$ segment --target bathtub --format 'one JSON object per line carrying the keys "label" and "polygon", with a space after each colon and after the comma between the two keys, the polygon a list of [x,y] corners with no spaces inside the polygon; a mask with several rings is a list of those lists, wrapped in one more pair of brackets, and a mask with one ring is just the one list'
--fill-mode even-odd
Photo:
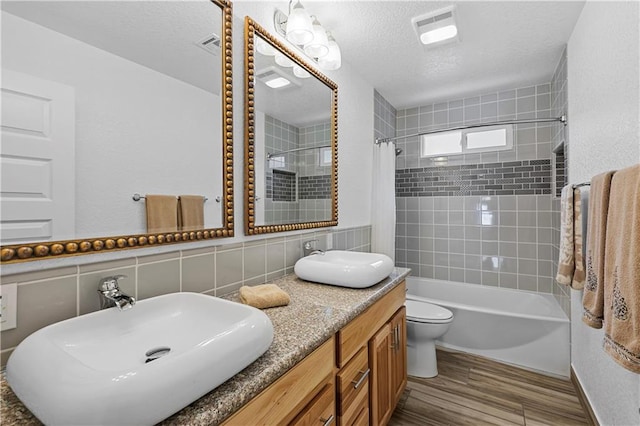
{"label": "bathtub", "polygon": [[569,377],[570,361],[570,321],[552,295],[444,281],[415,277],[407,277],[407,299],[421,300],[445,307],[454,313],[454,319],[448,331],[435,343],[443,347],[479,355],[511,364],[558,376]]}

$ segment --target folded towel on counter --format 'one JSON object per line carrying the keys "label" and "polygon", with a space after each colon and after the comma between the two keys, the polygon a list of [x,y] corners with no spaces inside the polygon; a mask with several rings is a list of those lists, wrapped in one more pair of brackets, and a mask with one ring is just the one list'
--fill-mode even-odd
{"label": "folded towel on counter", "polygon": [[178,230],[177,206],[178,202],[176,196],[170,195],[145,195],[147,232],[152,234],[156,233],[173,232]]}
{"label": "folded towel on counter", "polygon": [[593,177],[591,181],[589,201],[589,216],[587,226],[587,238],[586,263],[587,275],[583,297],[583,322],[593,328],[602,328],[602,323],[604,311],[604,261],[607,218],[608,213],[611,182],[614,172],[610,171]]}
{"label": "folded towel on counter", "polygon": [[199,195],[180,195],[178,202],[179,205],[178,210],[178,219],[179,229],[182,231],[187,231],[200,230],[204,229],[204,197]]}
{"label": "folded towel on counter", "polygon": [[616,172],[612,178],[607,223],[604,263],[604,327],[605,331],[604,346],[605,350],[614,360],[627,369],[640,374],[640,164]]}
{"label": "folded towel on counter", "polygon": [[290,303],[290,296],[278,286],[274,284],[265,284],[251,287],[247,286],[242,286],[239,291],[240,295],[240,299],[242,303],[261,309],[287,305]]}
{"label": "folded towel on counter", "polygon": [[561,284],[568,285],[572,284],[575,267],[575,261],[574,220],[574,189],[572,184],[568,184],[562,189],[561,200],[561,219],[560,226],[561,230],[558,269],[556,277],[556,281]]}

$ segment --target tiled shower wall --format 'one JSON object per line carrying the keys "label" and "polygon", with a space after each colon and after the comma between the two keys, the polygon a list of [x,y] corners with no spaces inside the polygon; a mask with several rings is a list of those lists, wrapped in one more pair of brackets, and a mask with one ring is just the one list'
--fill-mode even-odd
{"label": "tiled shower wall", "polygon": [[[267,198],[265,202],[265,221],[269,224],[277,224],[326,220],[331,219],[331,203],[330,182],[331,168],[320,164],[320,149],[311,149],[283,154],[285,159],[285,166],[278,168],[284,172],[277,176],[275,170],[266,166],[266,176]],[[265,116],[265,143],[267,152],[282,152],[304,147],[323,146],[331,146],[331,122],[317,124],[299,128],[269,116]]]}
{"label": "tiled shower wall", "polygon": [[[567,57],[565,49],[555,70],[551,83],[551,100],[552,114],[555,116],[566,115],[568,110],[567,77]],[[569,142],[566,138],[566,130],[564,125],[560,124],[554,124],[552,128],[552,146],[556,147],[564,142],[564,148],[563,163],[564,173],[556,173],[556,186],[563,186],[567,183],[569,155]],[[558,197],[553,197],[552,202],[552,248],[553,271],[557,271],[558,260],[559,256],[560,234],[560,201]],[[553,294],[569,318],[571,317],[570,312],[571,305],[570,300],[570,289],[563,285],[558,284],[554,278],[553,283]],[[557,161],[558,157],[553,159]]]}
{"label": "tiled shower wall", "polygon": [[[513,150],[449,156],[444,158],[420,158],[419,137],[405,138],[396,145],[403,150],[396,163],[397,212],[396,265],[413,269],[413,275],[439,279],[550,293],[553,288],[553,270],[551,174],[552,124],[527,124],[514,126],[514,146]],[[551,117],[551,84],[518,88],[397,111],[397,136],[456,126],[519,119]]]}
{"label": "tiled shower wall", "polygon": [[12,275],[2,276],[2,284],[18,283],[17,328],[3,331],[0,336],[0,365],[4,366],[11,352],[28,335],[43,327],[56,322],[99,310],[99,300],[97,292],[98,281],[102,278],[119,274],[128,276],[120,282],[122,290],[140,300],[158,295],[182,291],[196,292],[220,296],[236,291],[240,286],[261,284],[293,272],[293,266],[302,255],[302,245],[304,241],[317,239],[316,247],[321,249],[332,248],[366,252],[370,251],[370,226],[347,229],[301,233],[290,236],[269,238],[192,250],[187,250],[157,255],[129,258],[121,260]]}
{"label": "tiled shower wall", "polygon": [[[296,198],[291,201],[281,201],[289,198],[286,193],[288,185],[283,186],[279,184],[288,181],[284,179],[279,179],[272,173],[272,169],[267,161],[266,178],[267,196],[265,202],[265,222],[269,224],[277,224],[299,222],[299,207]],[[288,151],[299,147],[299,128],[265,114],[265,147],[267,153],[278,153]],[[289,180],[295,184],[297,169],[297,155],[295,152],[283,154],[285,162],[279,169],[293,174]]]}
{"label": "tiled shower wall", "polygon": [[396,129],[397,111],[381,94],[374,90],[374,138],[387,138],[396,136]]}
{"label": "tiled shower wall", "polygon": [[[299,219],[304,222],[331,220],[331,165],[321,165],[320,161],[321,149],[312,149],[298,152],[299,174],[298,189]],[[331,122],[326,122],[300,128],[300,147],[314,147],[331,146]]]}

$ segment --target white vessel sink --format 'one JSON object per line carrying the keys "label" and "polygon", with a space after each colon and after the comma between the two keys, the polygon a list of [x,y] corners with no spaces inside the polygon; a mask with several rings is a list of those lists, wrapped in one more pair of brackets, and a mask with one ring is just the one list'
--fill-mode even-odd
{"label": "white vessel sink", "polygon": [[336,250],[313,254],[302,258],[297,261],[294,268],[295,274],[302,279],[320,283],[353,288],[366,288],[378,283],[389,275],[394,267],[393,261],[387,255],[375,253],[366,253]]}
{"label": "white vessel sink", "polygon": [[6,368],[7,380],[17,396],[46,425],[93,425],[154,424],[176,412],[218,386],[254,361],[268,349],[273,339],[273,326],[268,317],[258,309],[210,296],[194,293],[174,293],[139,301],[130,310],[122,311],[112,308],[74,318],[45,327],[26,338],[11,355]]}

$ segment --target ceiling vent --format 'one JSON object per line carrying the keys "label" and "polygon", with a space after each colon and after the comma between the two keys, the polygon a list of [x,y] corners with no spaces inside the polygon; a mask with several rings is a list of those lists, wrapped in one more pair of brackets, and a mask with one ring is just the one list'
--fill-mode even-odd
{"label": "ceiling vent", "polygon": [[301,85],[294,77],[278,67],[271,66],[255,72],[257,73],[255,78],[271,88],[276,89],[283,88],[289,86],[300,87]]}
{"label": "ceiling vent", "polygon": [[221,41],[220,36],[213,33],[196,42],[196,45],[208,52],[214,55],[218,56],[221,48]]}
{"label": "ceiling vent", "polygon": [[453,41],[458,39],[458,31],[455,16],[455,7],[452,6],[413,18],[412,24],[420,41],[423,45],[438,45],[443,43]]}

